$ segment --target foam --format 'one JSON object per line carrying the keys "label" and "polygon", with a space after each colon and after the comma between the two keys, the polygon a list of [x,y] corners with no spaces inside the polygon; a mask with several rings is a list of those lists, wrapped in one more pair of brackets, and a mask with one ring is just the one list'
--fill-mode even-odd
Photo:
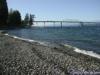
{"label": "foam", "polygon": [[78,53],[80,53],[94,57],[98,58],[99,59],[100,59],[100,55],[92,51],[81,50],[81,49],[74,47],[75,48],[74,51]]}
{"label": "foam", "polygon": [[74,51],[78,53],[80,53],[94,57],[100,59],[100,55],[92,51],[83,50],[76,47],[74,47],[66,44],[63,46],[66,46],[70,48],[74,48]]}
{"label": "foam", "polygon": [[7,35],[9,34],[4,34]]}
{"label": "foam", "polygon": [[46,47],[47,43],[45,42],[43,42],[34,40],[22,38],[15,36],[7,34],[4,35],[9,36],[15,39],[23,40],[24,41],[30,42],[33,43],[31,42],[42,44],[40,45],[45,45]]}

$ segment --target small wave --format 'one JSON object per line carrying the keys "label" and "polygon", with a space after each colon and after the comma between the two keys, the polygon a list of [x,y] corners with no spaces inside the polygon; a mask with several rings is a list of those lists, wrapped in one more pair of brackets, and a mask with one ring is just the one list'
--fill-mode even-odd
{"label": "small wave", "polygon": [[31,42],[42,44],[40,45],[44,45],[47,46],[47,42],[43,42],[34,40],[22,38],[15,36],[7,34],[4,35],[9,36],[15,39],[23,40],[24,41],[30,42],[33,43]]}
{"label": "small wave", "polygon": [[98,58],[99,59],[100,59],[100,55],[92,51],[81,50],[81,49],[74,47],[76,49],[74,51],[78,53],[80,53],[94,57]]}
{"label": "small wave", "polygon": [[64,46],[71,47],[69,48],[74,48],[74,51],[78,53],[80,53],[94,57],[98,58],[99,59],[100,59],[100,55],[92,51],[88,51],[80,49],[76,47],[73,47],[69,45],[65,44]]}

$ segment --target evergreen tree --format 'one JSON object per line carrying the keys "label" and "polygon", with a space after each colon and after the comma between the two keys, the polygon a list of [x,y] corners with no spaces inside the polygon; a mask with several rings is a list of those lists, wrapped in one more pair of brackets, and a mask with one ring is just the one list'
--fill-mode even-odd
{"label": "evergreen tree", "polygon": [[21,25],[21,15],[19,11],[17,10],[13,12],[14,24],[15,22],[16,27],[20,27]]}
{"label": "evergreen tree", "polygon": [[17,10],[13,11],[12,10],[9,14],[8,19],[8,23],[10,27],[21,27],[21,15],[19,11]]}
{"label": "evergreen tree", "polygon": [[30,14],[29,25],[30,26],[34,25],[33,24],[33,15]]}
{"label": "evergreen tree", "polygon": [[29,24],[29,15],[28,12],[25,16],[24,21],[24,23],[27,27]]}
{"label": "evergreen tree", "polygon": [[12,18],[13,10],[11,8],[10,11],[8,13],[8,18],[7,22],[9,27],[11,27],[12,23],[13,25],[12,21],[13,17]]}
{"label": "evergreen tree", "polygon": [[33,24],[34,19],[33,19],[34,17],[35,16],[30,14],[29,16],[28,12],[25,16],[24,23],[26,26],[31,27]]}
{"label": "evergreen tree", "polygon": [[8,12],[8,8],[6,0],[0,0],[0,27],[7,27],[6,22],[7,24]]}

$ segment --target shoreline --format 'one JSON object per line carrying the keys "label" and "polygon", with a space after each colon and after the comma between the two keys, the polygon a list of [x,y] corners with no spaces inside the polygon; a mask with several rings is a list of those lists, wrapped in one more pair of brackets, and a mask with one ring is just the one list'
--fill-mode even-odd
{"label": "shoreline", "polygon": [[9,73],[10,72],[14,74],[15,73],[29,74],[33,74],[44,75],[48,74],[51,75],[69,75],[70,71],[71,70],[84,72],[82,71],[100,71],[100,59],[97,59],[97,58],[82,54],[83,53],[78,53],[74,51],[74,49],[63,45],[63,46],[54,47],[50,47],[47,43],[38,42],[34,40],[25,39],[19,38],[18,40],[18,37],[14,36],[13,37],[8,35],[9,34],[0,34],[0,45],[1,43],[0,52],[0,66],[2,67],[2,71],[5,73]]}
{"label": "shoreline", "polygon": [[[94,57],[100,59],[100,54],[98,54],[92,51],[83,50],[76,47],[70,46],[72,45],[64,44],[62,45],[66,47],[70,47],[74,48],[74,51],[78,53],[81,53],[85,55],[90,55],[88,56]],[[13,36],[12,34],[12,36],[8,34],[4,34],[7,36],[12,37],[12,38],[21,40],[26,41],[32,43],[38,43],[45,46],[48,46],[46,42],[42,42],[34,40],[21,38],[16,36]]]}

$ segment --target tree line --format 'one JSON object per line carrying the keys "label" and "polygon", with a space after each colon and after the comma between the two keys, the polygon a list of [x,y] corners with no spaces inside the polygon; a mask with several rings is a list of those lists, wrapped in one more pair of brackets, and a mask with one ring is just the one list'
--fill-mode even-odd
{"label": "tree line", "polygon": [[7,1],[5,0],[0,0],[0,29],[3,28],[16,28],[27,27],[31,27],[33,24],[33,19],[34,15],[30,14],[27,13],[24,19],[25,20],[22,20],[21,15],[21,14],[18,10],[14,10],[12,9],[8,10]]}

